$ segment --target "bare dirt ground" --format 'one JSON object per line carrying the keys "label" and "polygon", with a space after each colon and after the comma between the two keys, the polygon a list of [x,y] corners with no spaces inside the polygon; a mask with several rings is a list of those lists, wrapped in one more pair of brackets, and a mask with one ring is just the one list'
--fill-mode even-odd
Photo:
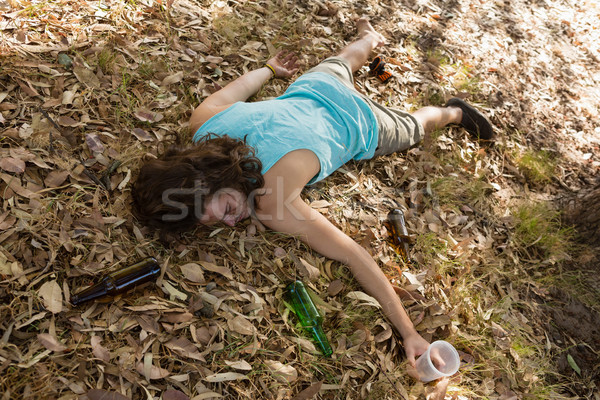
{"label": "bare dirt ground", "polygon": [[[5,399],[73,398],[188,399],[230,398],[307,399],[600,399],[600,311],[596,248],[575,243],[576,233],[562,223],[556,205],[597,184],[600,161],[600,30],[600,7],[595,1],[555,0],[479,1],[475,0],[287,1],[40,1],[0,0],[0,391]],[[304,199],[368,249],[398,290],[417,329],[429,340],[444,339],[454,343],[461,356],[461,372],[449,380],[425,385],[407,376],[401,338],[342,266],[317,255],[294,238],[266,231],[247,221],[237,228],[200,229],[166,244],[129,215],[129,191],[142,158],[155,156],[165,139],[189,145],[188,117],[201,100],[247,70],[259,67],[280,48],[299,53],[305,71],[355,38],[354,20],[365,14],[389,42],[381,51],[394,77],[385,85],[369,75],[367,65],[355,75],[357,89],[388,105],[410,110],[425,105],[443,105],[451,96],[462,96],[488,113],[499,135],[493,144],[476,143],[463,131],[453,126],[405,153],[347,165],[328,179],[305,190]],[[69,296],[106,273],[147,256],[160,260],[163,269],[158,282],[106,302],[72,307]],[[323,359],[280,300],[284,283],[300,275],[320,298],[327,334],[335,351],[331,359]],[[404,265],[388,243],[384,219],[393,206],[404,210],[410,235],[414,237],[413,265]],[[289,82],[272,79],[253,100],[282,95]]]}

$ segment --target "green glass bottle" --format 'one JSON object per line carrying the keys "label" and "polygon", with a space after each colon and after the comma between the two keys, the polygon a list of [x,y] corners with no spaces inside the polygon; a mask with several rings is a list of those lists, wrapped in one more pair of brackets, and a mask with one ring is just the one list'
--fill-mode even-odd
{"label": "green glass bottle", "polygon": [[410,262],[409,253],[409,247],[410,239],[408,235],[403,213],[400,209],[394,209],[388,213],[387,219],[391,237],[392,245],[397,252],[401,257],[405,263]]}
{"label": "green glass bottle", "polygon": [[161,268],[157,260],[151,256],[137,263],[111,273],[103,277],[100,282],[72,296],[71,297],[71,302],[74,306],[85,302],[106,297],[114,296],[118,294],[123,293],[137,286],[155,279],[160,275]]}
{"label": "green glass bottle", "polygon": [[325,357],[329,357],[333,352],[326,336],[322,328],[323,318],[313,302],[307,289],[301,281],[298,280],[291,283],[285,288],[284,295],[285,301],[290,305],[300,321],[301,325],[311,333],[318,347]]}

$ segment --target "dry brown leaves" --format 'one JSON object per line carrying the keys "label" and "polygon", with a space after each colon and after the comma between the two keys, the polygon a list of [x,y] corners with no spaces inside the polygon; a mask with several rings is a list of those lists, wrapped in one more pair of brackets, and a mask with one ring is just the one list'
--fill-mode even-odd
{"label": "dry brown leaves", "polygon": [[[266,1],[243,3],[218,1],[66,2],[33,3],[15,0],[1,2],[0,139],[0,299],[0,386],[5,398],[176,399],[243,398],[451,398],[486,397],[507,399],[540,387],[543,378],[511,344],[514,331],[522,331],[533,342],[545,342],[547,337],[519,312],[522,300],[504,271],[520,262],[507,246],[508,229],[501,219],[508,201],[523,189],[501,149],[482,149],[455,128],[404,154],[346,166],[328,180],[305,191],[307,201],[366,247],[396,285],[418,330],[428,339],[447,338],[462,352],[462,374],[437,386],[419,384],[405,374],[401,342],[373,300],[360,291],[343,267],[317,255],[295,240],[253,227],[198,232],[167,248],[129,216],[129,185],[141,158],[156,153],[158,141],[175,136],[180,143],[188,143],[187,119],[199,101],[245,71],[257,67],[280,47],[300,52],[306,67],[331,54],[354,36],[352,19],[367,13],[390,41],[383,51],[396,78],[386,86],[368,76],[366,67],[357,74],[357,87],[379,101],[405,109],[450,97],[464,81],[476,77],[480,83],[470,99],[485,105],[500,133],[500,147],[510,148],[530,141],[550,147],[566,159],[562,184],[577,187],[580,174],[592,175],[598,168],[598,52],[597,9],[592,3],[575,6],[574,2],[424,2],[294,2]],[[97,279],[106,269],[115,269],[149,255],[162,259],[164,274],[158,283],[106,302],[71,307],[70,294]],[[281,303],[281,290],[286,281],[301,275],[319,295],[334,356],[324,360]],[[391,207],[405,209],[410,235],[430,240],[416,243],[414,265],[404,266],[385,241],[387,234],[382,222]],[[475,204],[449,204],[432,188],[438,179],[450,176],[462,181],[482,179],[486,196]],[[281,95],[288,82],[272,81],[256,98]],[[441,50],[449,62],[441,63],[435,52]]]}

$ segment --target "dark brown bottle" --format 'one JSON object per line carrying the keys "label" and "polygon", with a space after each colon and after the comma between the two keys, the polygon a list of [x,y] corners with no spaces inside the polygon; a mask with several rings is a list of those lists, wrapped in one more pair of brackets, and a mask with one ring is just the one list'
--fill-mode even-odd
{"label": "dark brown bottle", "polygon": [[100,282],[71,297],[71,304],[76,305],[92,300],[116,295],[127,291],[137,286],[155,279],[159,276],[161,268],[157,260],[151,256],[137,263],[111,273],[103,277]]}
{"label": "dark brown bottle", "polygon": [[409,253],[410,238],[408,234],[404,219],[403,212],[399,209],[394,209],[388,213],[388,225],[390,229],[390,234],[393,247],[401,257],[405,263],[410,262]]}

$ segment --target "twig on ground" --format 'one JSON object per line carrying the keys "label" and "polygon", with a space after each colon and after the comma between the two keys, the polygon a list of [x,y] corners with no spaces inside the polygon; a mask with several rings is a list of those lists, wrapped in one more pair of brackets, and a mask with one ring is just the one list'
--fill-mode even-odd
{"label": "twig on ground", "polygon": [[83,173],[89,178],[96,184],[102,187],[108,191],[109,191],[109,188],[85,165],[83,160],[79,161],[83,167],[84,168]]}
{"label": "twig on ground", "polygon": [[111,174],[123,163],[119,160],[114,160],[108,167],[102,175],[100,179],[109,192],[110,192],[111,185],[110,178]]}

